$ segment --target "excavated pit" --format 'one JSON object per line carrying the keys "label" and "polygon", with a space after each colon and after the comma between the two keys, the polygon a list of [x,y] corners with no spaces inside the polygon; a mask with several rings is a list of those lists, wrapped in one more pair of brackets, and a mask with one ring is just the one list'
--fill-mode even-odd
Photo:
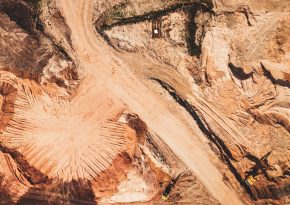
{"label": "excavated pit", "polygon": [[[124,6],[126,7],[126,5],[118,4],[108,10],[103,12],[95,22],[96,29],[99,33],[109,45],[114,46],[110,40],[109,36],[106,34],[106,30],[109,30],[115,27],[135,24],[146,21],[153,21],[157,19],[161,19],[162,17],[166,16],[171,13],[180,12],[186,12],[187,18],[185,23],[186,25],[186,45],[189,55],[194,56],[199,56],[201,52],[201,41],[204,36],[204,29],[207,23],[208,19],[203,19],[198,22],[195,20],[198,14],[203,13],[207,13],[210,17],[211,13],[212,5],[207,2],[203,3],[197,2],[193,3],[189,2],[187,3],[176,3],[163,10],[158,11],[146,12],[141,15],[136,14],[128,17],[121,18],[117,18],[114,16],[112,14]],[[198,24],[201,24],[203,28],[198,30]],[[164,35],[159,36],[164,38]]]}
{"label": "excavated pit", "polygon": [[198,126],[207,138],[219,149],[221,157],[228,166],[230,170],[242,187],[246,190],[250,197],[255,198],[250,187],[246,184],[243,178],[239,172],[237,170],[231,161],[232,160],[236,161],[236,159],[234,159],[230,149],[227,146],[210,128],[210,126],[205,124],[206,123],[197,113],[197,109],[195,108],[188,102],[184,99],[180,97],[172,87],[164,82],[158,79],[151,79],[153,80],[160,84],[180,105],[181,106],[189,113],[196,122]]}
{"label": "excavated pit", "polygon": [[[251,0],[247,3],[219,1],[138,1],[125,0],[107,1],[41,1],[3,0],[0,4],[0,108],[0,204],[34,205],[39,204],[228,204],[287,204],[289,189],[289,84],[288,80],[289,48],[288,34],[289,6],[281,1],[258,2],[259,6]],[[152,21],[159,18],[161,35],[152,39]],[[165,189],[179,175],[181,175],[166,201],[162,196]]]}
{"label": "excavated pit", "polygon": [[[237,190],[247,203],[272,203],[283,204],[288,192],[289,176],[284,174],[289,160],[285,155],[289,148],[289,93],[287,81],[287,72],[289,72],[288,59],[285,55],[289,50],[289,43],[285,38],[288,28],[284,23],[289,17],[288,9],[284,10],[277,6],[277,11],[263,14],[262,9],[244,5],[238,4],[232,7],[224,2],[217,2],[216,8],[221,10],[212,10],[207,6],[197,4],[187,8],[183,11],[177,10],[162,15],[162,38],[152,39],[150,30],[151,22],[146,19],[138,21],[140,10],[130,10],[130,3],[122,11],[122,16],[113,22],[112,27],[107,27],[104,33],[107,41],[131,67],[134,73],[144,79],[145,83],[170,103],[176,103],[183,107],[209,141],[210,150],[217,154],[227,167],[224,171],[224,177]],[[257,176],[256,184],[247,184],[248,171],[257,165],[262,156],[269,152],[273,149],[268,165],[259,169],[266,170],[252,175]],[[152,80],[158,83],[161,87],[147,83]],[[170,94],[165,95],[162,89],[166,90]],[[281,59],[283,63],[279,64],[277,59]],[[190,71],[191,77],[187,73],[186,69]],[[270,58],[264,62],[259,60]],[[176,23],[177,16],[180,23]],[[272,39],[275,34],[277,39]],[[127,16],[131,16],[128,22]]]}

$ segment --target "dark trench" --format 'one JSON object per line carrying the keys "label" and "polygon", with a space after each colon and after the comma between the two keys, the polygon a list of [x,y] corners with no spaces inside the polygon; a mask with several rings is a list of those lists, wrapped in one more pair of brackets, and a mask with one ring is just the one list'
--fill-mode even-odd
{"label": "dark trench", "polygon": [[160,11],[154,11],[137,16],[126,18],[121,19],[114,23],[108,25],[102,22],[102,16],[96,22],[96,30],[108,44],[112,46],[110,42],[109,38],[106,34],[105,31],[110,29],[116,26],[120,26],[130,24],[135,24],[144,21],[154,20],[167,15],[174,12],[179,11],[184,11],[187,15],[188,18],[185,23],[186,31],[186,39],[185,39],[188,52],[189,55],[194,56],[194,55],[199,56],[201,52],[201,47],[198,43],[195,35],[197,30],[197,26],[195,20],[195,18],[197,11],[201,10],[204,12],[208,12],[212,13],[212,5],[206,5],[199,3],[179,3],[168,8]]}
{"label": "dark trench", "polygon": [[187,101],[179,96],[176,92],[174,88],[159,79],[153,78],[150,79],[154,81],[155,81],[159,84],[172,96],[174,100],[188,112],[197,124],[200,129],[203,133],[210,141],[216,145],[220,152],[220,154],[222,158],[227,165],[234,176],[241,186],[249,195],[253,200],[257,200],[257,199],[252,192],[251,188],[247,185],[242,177],[236,169],[230,160],[234,160],[232,154],[221,139],[208,128],[203,121],[198,115],[196,109],[192,107],[192,105]]}

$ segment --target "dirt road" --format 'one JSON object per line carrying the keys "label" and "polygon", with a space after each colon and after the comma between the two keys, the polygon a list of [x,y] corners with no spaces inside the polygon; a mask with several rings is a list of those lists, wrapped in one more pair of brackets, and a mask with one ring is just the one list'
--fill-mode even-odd
{"label": "dirt road", "polygon": [[[131,111],[136,113],[147,123],[148,127],[161,137],[169,146],[173,151],[200,179],[214,197],[219,200],[221,204],[233,204],[238,205],[242,203],[234,191],[229,189],[226,184],[222,181],[222,176],[216,167],[212,164],[206,151],[201,148],[202,147],[196,133],[183,124],[183,122],[167,109],[166,103],[151,91],[134,76],[129,67],[122,60],[118,59],[111,48],[99,39],[93,25],[92,20],[93,0],[88,0],[70,1],[60,0],[60,9],[66,21],[72,32],[72,41],[76,56],[85,71],[85,79],[81,85],[78,92],[73,101],[78,104],[82,101],[91,102],[97,102],[100,100],[96,94],[103,90],[106,90],[104,94],[115,100],[120,101]],[[92,104],[85,104],[81,106],[91,106]]]}

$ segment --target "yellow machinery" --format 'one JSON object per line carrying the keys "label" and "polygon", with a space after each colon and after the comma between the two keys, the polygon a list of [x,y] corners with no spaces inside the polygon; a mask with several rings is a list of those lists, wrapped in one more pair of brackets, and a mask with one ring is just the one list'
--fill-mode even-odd
{"label": "yellow machinery", "polygon": [[247,172],[247,176],[245,180],[246,184],[250,186],[253,186],[256,182],[258,180],[257,178],[259,174],[259,172],[266,173],[266,170],[269,166],[267,159],[271,153],[271,151],[267,153],[264,156],[259,159],[256,160],[256,164]]}
{"label": "yellow machinery", "polygon": [[163,193],[162,198],[164,201],[168,200],[169,196],[169,193],[168,195],[164,195]]}
{"label": "yellow machinery", "polygon": [[258,180],[256,178],[251,175],[248,177],[247,176],[246,183],[250,186],[254,185],[254,183]]}
{"label": "yellow machinery", "polygon": [[177,177],[170,181],[169,183],[165,188],[162,194],[162,199],[166,201],[167,200],[168,200],[170,192],[171,192],[174,186],[180,177],[182,173],[180,173]]}

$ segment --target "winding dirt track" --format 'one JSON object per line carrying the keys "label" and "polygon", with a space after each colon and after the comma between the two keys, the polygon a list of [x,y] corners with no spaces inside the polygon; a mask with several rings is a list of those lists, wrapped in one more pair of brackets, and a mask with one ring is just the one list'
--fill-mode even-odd
{"label": "winding dirt track", "polygon": [[161,137],[169,146],[173,151],[200,179],[214,197],[219,200],[221,204],[233,204],[238,205],[242,203],[234,191],[229,189],[226,184],[222,181],[222,176],[216,167],[211,163],[208,155],[201,145],[196,133],[183,124],[183,122],[167,109],[166,104],[156,95],[151,91],[134,76],[127,65],[115,56],[117,56],[111,48],[98,38],[92,22],[93,0],[82,0],[74,1],[60,0],[60,9],[66,21],[72,32],[72,41],[76,56],[85,72],[85,78],[79,89],[78,93],[73,100],[76,105],[89,106],[93,106],[100,101],[99,96],[102,90],[102,95],[107,95],[109,99],[113,99],[119,102],[120,101],[130,110],[136,113],[147,123],[148,127]]}

